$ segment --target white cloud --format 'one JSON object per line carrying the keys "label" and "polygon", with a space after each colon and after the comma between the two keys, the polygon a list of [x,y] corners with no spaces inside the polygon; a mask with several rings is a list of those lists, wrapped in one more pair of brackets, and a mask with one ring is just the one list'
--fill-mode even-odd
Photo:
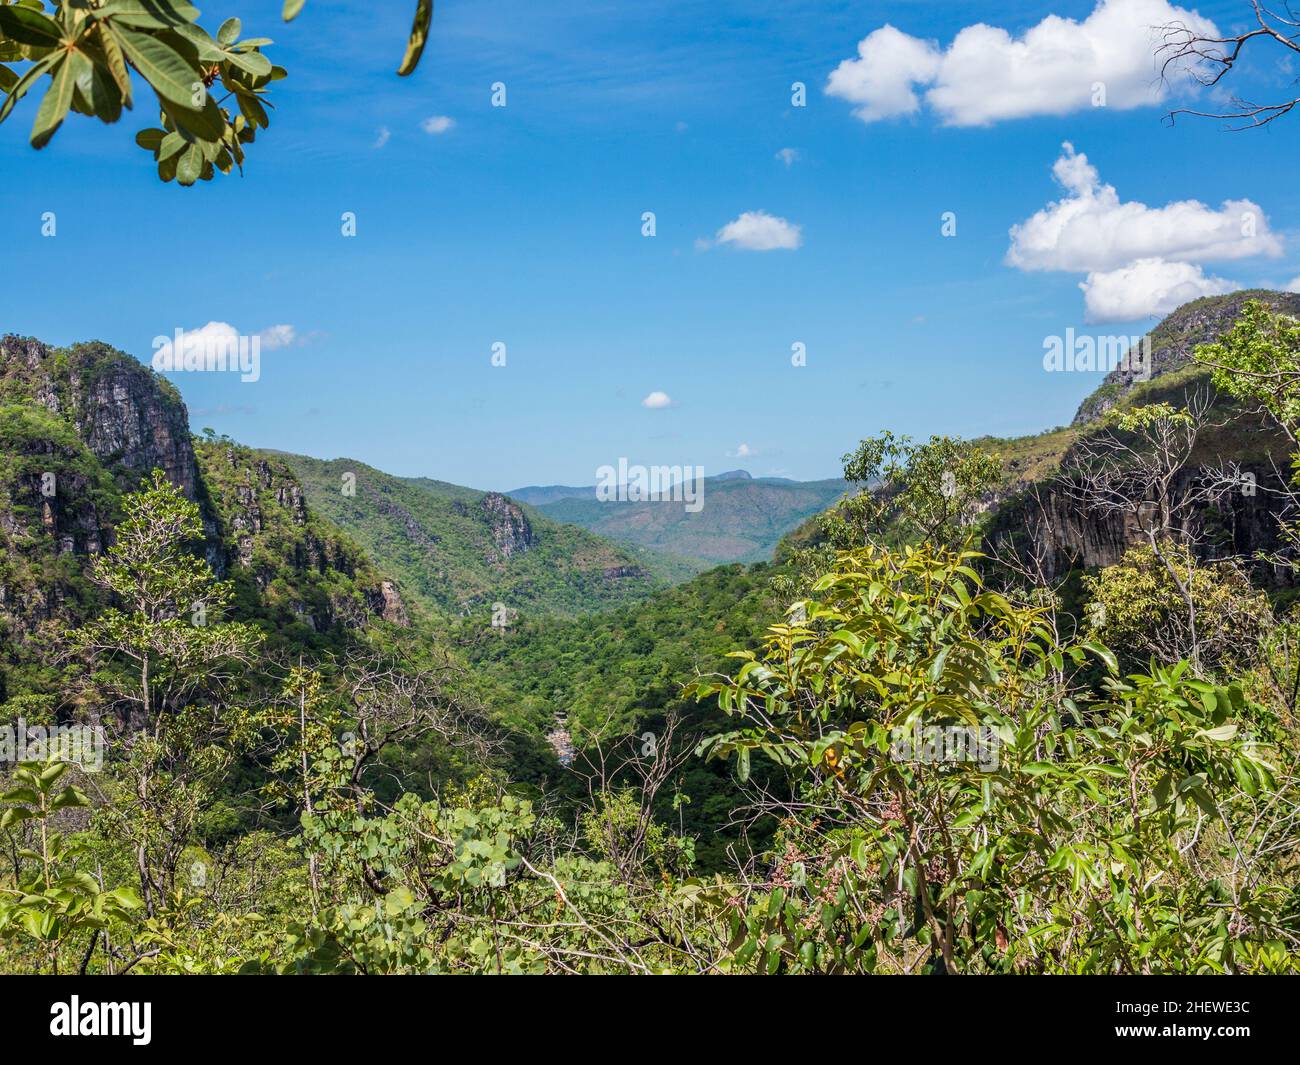
{"label": "white cloud", "polygon": [[1297,276],[1284,286],[1284,291],[1294,293],[1300,293],[1300,276]]}
{"label": "white cloud", "polygon": [[207,353],[236,352],[240,349],[240,340],[257,338],[259,350],[272,351],[302,342],[294,327],[288,324],[272,325],[254,334],[242,334],[230,323],[219,321],[211,321],[201,327],[181,332],[178,345],[174,335],[162,343],[163,337],[155,345],[155,350],[170,358],[173,348],[179,348],[179,357],[184,357],[187,352]]}
{"label": "white cloud", "polygon": [[432,135],[439,135],[450,131],[456,124],[454,119],[448,116],[439,115],[426,118],[420,124],[421,129],[426,133]]}
{"label": "white cloud", "polygon": [[1200,266],[1184,262],[1171,262],[1156,258],[1144,258],[1112,271],[1090,272],[1080,286],[1085,296],[1086,319],[1091,323],[1126,322],[1170,313],[1186,302],[1204,296],[1224,294],[1240,288],[1237,283],[1205,274]]}
{"label": "white cloud", "polygon": [[1055,178],[1068,194],[1010,229],[1011,244],[1006,257],[1008,264],[1026,270],[1109,271],[1141,258],[1159,258],[1188,262],[1208,262],[1282,253],[1281,240],[1270,231],[1264,211],[1250,200],[1229,200],[1215,210],[1196,200],[1177,201],[1161,207],[1150,207],[1137,201],[1121,202],[1115,187],[1101,182],[1097,169],[1067,141],[1052,170]]}
{"label": "white cloud", "polygon": [[[854,114],[865,122],[915,114],[925,102],[948,125],[979,126],[1002,120],[1039,115],[1061,115],[1095,106],[1095,85],[1104,85],[1105,106],[1123,110],[1160,103],[1167,93],[1155,53],[1161,42],[1160,27],[1179,22],[1196,32],[1219,36],[1213,22],[1164,0],[1100,0],[1090,15],[1081,21],[1050,15],[1018,36],[982,22],[960,30],[946,50],[936,42],[913,37],[887,25],[866,36],[858,45],[858,58],[845,60],[830,74],[825,91],[856,105]],[[1183,70],[1170,70],[1170,78],[1177,78]]]}
{"label": "white cloud", "polygon": [[865,122],[912,114],[920,109],[921,103],[913,85],[930,83],[937,76],[942,60],[937,43],[912,37],[887,24],[858,43],[858,60],[845,60],[830,74],[825,92],[857,104],[854,114]]}
{"label": "white cloud", "polygon": [[727,452],[727,457],[732,458],[746,458],[753,457],[756,453],[748,444],[741,442],[734,451]]}
{"label": "white cloud", "polygon": [[260,331],[258,335],[261,341],[261,347],[266,350],[274,350],[292,345],[299,340],[295,328],[288,324],[277,324]]}
{"label": "white cloud", "polygon": [[718,230],[715,241],[720,244],[731,244],[740,249],[753,251],[794,250],[802,244],[801,227],[784,219],[760,210],[741,213],[739,217]]}
{"label": "white cloud", "polygon": [[378,128],[376,138],[373,144],[373,149],[381,149],[387,144],[391,137],[391,132],[387,126]]}
{"label": "white cloud", "polygon": [[790,167],[801,158],[801,152],[797,148],[786,147],[781,149],[775,154],[775,158],[783,162],[788,169]]}
{"label": "white cloud", "polygon": [[671,406],[672,402],[671,397],[666,393],[662,391],[651,391],[641,402],[642,406],[649,409],[663,409]]}

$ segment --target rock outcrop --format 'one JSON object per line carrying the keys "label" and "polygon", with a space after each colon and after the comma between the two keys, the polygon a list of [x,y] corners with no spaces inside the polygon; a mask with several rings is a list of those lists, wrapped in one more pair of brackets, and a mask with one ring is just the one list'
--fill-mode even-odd
{"label": "rock outcrop", "polygon": [[480,499],[480,507],[490,522],[490,532],[499,560],[503,561],[525,552],[536,542],[531,526],[525,513],[519,505],[505,496],[494,492],[489,492]]}
{"label": "rock outcrop", "polygon": [[[1021,559],[1039,559],[1043,577],[1052,580],[1078,568],[1094,569],[1117,564],[1129,548],[1145,541],[1145,533],[1131,513],[1086,508],[1060,484],[1047,482],[999,507],[986,538],[997,556],[1013,550]],[[1195,544],[1196,553],[1204,560],[1229,557],[1251,558],[1260,553],[1274,553],[1282,548],[1275,502],[1284,486],[1277,470],[1269,464],[1241,464],[1241,472],[1250,476],[1250,488],[1226,493],[1212,505],[1192,510],[1187,516],[1186,526],[1170,532]],[[1174,481],[1171,495],[1180,496],[1203,471],[1198,467],[1184,469]],[[1280,580],[1284,574],[1260,574],[1267,580]]]}
{"label": "rock outcrop", "polygon": [[207,540],[206,556],[218,576],[251,579],[263,601],[255,608],[273,622],[277,609],[319,631],[336,624],[365,624],[368,616],[406,624],[406,612],[395,584],[381,579],[357,547],[310,513],[302,485],[292,472],[227,443],[194,444],[185,405],[172,385],[130,356],[97,342],[53,349],[32,338],[0,336],[0,637],[0,675],[6,658],[21,657],[39,629],[78,624],[101,606],[100,593],[84,578],[91,559],[111,546],[123,494],[135,490],[153,469],[159,469],[202,509]]}
{"label": "rock outcrop", "polygon": [[1160,322],[1143,341],[1150,349],[1150,368],[1139,364],[1137,369],[1126,366],[1108,373],[1100,387],[1081,404],[1072,423],[1077,428],[1097,421],[1128,394],[1141,379],[1156,379],[1191,364],[1196,346],[1218,341],[1231,327],[1247,300],[1259,300],[1291,315],[1300,315],[1300,295],[1266,290],[1245,290],[1226,295],[1201,298],[1183,305]]}

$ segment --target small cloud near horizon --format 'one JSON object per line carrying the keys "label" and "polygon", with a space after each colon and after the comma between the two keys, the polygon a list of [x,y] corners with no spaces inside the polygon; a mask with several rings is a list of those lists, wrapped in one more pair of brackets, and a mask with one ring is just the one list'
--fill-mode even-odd
{"label": "small cloud near horizon", "polygon": [[662,409],[670,407],[672,403],[671,397],[665,392],[656,390],[651,392],[641,401],[641,405],[648,409]]}

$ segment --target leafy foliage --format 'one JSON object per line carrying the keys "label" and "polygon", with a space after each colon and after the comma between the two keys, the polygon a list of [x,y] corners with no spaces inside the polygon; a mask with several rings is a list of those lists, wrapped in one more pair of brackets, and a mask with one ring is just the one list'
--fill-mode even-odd
{"label": "leafy foliage", "polygon": [[[266,37],[242,38],[241,19],[226,18],[213,37],[197,24],[201,12],[186,0],[51,0],[49,7],[41,0],[5,0],[0,5],[0,89],[7,95],[0,107],[0,123],[45,76],[49,79],[32,127],[31,145],[39,150],[49,143],[70,112],[94,117],[111,125],[135,104],[132,72],[139,75],[153,92],[160,110],[159,125],[137,132],[135,143],[152,154],[160,179],[188,186],[243,167],[246,147],[269,125],[269,85],[287,76],[284,68],[272,64],[262,50],[274,43]],[[418,67],[432,21],[433,0],[418,0],[414,22],[398,74],[407,76]],[[282,15],[286,22],[300,14],[304,0],[286,0]],[[9,63],[31,64],[16,70]]]}
{"label": "leafy foliage", "polygon": [[[1242,859],[1241,808],[1275,786],[1275,770],[1246,733],[1248,709],[1239,690],[1188,680],[1185,663],[1121,679],[1110,651],[1098,644],[1058,645],[1037,609],[982,589],[968,554],[925,548],[895,554],[870,548],[845,554],[818,584],[806,625],[775,626],[761,654],[743,651],[735,678],[699,686],[700,695],[717,695],[739,726],[704,745],[711,756],[735,756],[742,778],[753,755],[762,754],[804,778],[805,787],[789,818],[787,855],[770,889],[733,920],[737,959],[766,972],[909,971],[922,963],[939,971],[1142,972],[1226,971],[1281,963],[1283,935],[1294,934],[1285,888],[1247,891],[1225,906],[1214,885],[1197,880],[1186,853],[1196,849],[1206,819],[1227,827],[1203,857]],[[929,736],[936,730],[982,729],[996,758],[955,756]],[[1079,688],[1072,673],[1095,655],[1108,671],[1100,693]]]}

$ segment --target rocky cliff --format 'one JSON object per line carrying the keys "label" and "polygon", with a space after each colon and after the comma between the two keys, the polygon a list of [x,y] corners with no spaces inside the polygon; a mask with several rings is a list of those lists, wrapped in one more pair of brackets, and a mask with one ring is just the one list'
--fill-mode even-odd
{"label": "rocky cliff", "polygon": [[1191,365],[1196,346],[1217,341],[1229,330],[1247,300],[1260,300],[1285,313],[1300,315],[1300,294],[1260,290],[1244,290],[1226,295],[1201,298],[1183,305],[1158,324],[1144,339],[1150,350],[1150,367],[1123,367],[1108,374],[1100,387],[1081,404],[1072,424],[1079,427],[1095,423],[1110,409],[1127,396],[1141,379],[1153,380]]}
{"label": "rocky cliff", "polygon": [[382,580],[357,547],[309,511],[301,485],[286,467],[255,461],[247,450],[218,442],[196,445],[189,432],[186,407],[174,387],[135,359],[98,342],[54,349],[32,338],[0,336],[0,701],[6,696],[6,671],[32,671],[44,638],[95,613],[104,603],[85,577],[88,561],[111,545],[123,497],[156,467],[201,507],[207,532],[207,558],[220,575],[237,580],[239,613],[275,627],[300,621],[307,633],[361,624],[374,617],[405,623],[405,611],[395,584]]}
{"label": "rocky cliff", "polygon": [[505,496],[494,492],[489,492],[482,497],[479,504],[490,524],[490,532],[498,560],[505,561],[528,550],[536,541],[529,520],[520,506]]}
{"label": "rocky cliff", "polygon": [[[988,501],[988,541],[1041,560],[1045,577],[1057,577],[1074,569],[1112,566],[1143,534],[1131,517],[1084,507],[1057,481],[1056,472],[1073,466],[1110,409],[1133,403],[1167,402],[1182,408],[1194,392],[1211,402],[1210,424],[1201,432],[1195,452],[1169,493],[1176,496],[1209,470],[1235,464],[1250,487],[1224,496],[1192,513],[1184,533],[1195,539],[1202,557],[1247,557],[1279,550],[1279,517],[1286,498],[1283,491],[1290,466],[1291,444],[1266,416],[1214,391],[1208,371],[1194,366],[1193,354],[1197,345],[1217,341],[1230,329],[1248,299],[1259,299],[1286,313],[1300,316],[1300,294],[1252,290],[1192,301],[1172,313],[1149,334],[1151,374],[1139,380],[1127,368],[1110,373],[1100,387],[1082,403],[1071,427],[1040,438],[1056,449],[1049,455],[1034,455],[1032,477],[1017,475],[1016,461],[1006,462],[1007,482]],[[1022,441],[990,441],[987,446],[994,452],[1032,451],[1033,437]],[[1288,580],[1287,575],[1260,564],[1257,574],[1266,581]]]}

